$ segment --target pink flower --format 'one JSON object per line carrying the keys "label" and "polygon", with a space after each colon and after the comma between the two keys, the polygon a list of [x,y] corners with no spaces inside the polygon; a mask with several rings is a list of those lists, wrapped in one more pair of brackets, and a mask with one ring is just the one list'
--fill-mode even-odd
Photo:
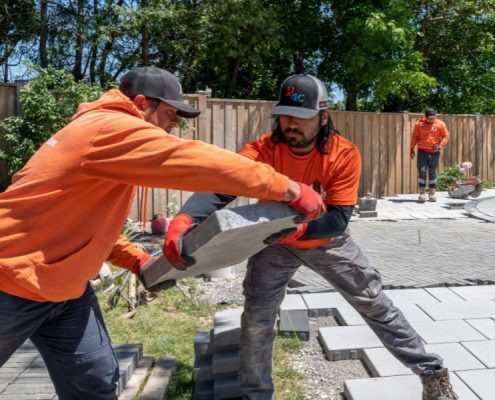
{"label": "pink flower", "polygon": [[461,164],[462,168],[466,169],[464,170],[468,170],[472,167],[472,163],[468,161],[465,162],[464,162]]}
{"label": "pink flower", "polygon": [[459,168],[459,172],[464,173],[465,172],[465,168],[461,167]]}

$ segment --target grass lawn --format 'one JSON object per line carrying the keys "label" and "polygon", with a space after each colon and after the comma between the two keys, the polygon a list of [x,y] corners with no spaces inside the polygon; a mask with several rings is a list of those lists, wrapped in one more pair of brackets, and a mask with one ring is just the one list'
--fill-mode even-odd
{"label": "grass lawn", "polygon": [[[106,302],[107,295],[101,291],[98,295],[109,333],[114,344],[131,343],[142,343],[145,355],[157,358],[166,355],[176,356],[177,360],[177,367],[168,387],[165,399],[176,400],[189,400],[193,398],[194,384],[192,380],[192,370],[194,362],[194,334],[200,330],[210,330],[213,326],[213,315],[220,307],[204,304],[197,300],[198,295],[194,279],[189,279],[181,282],[182,291],[176,288],[171,289],[161,292],[155,300],[138,308],[137,312],[130,320],[121,316],[128,311],[124,301],[120,301],[118,306],[110,310]],[[300,400],[304,399],[301,389],[298,385],[298,374],[289,367],[287,360],[289,355],[298,351],[299,347],[298,339],[277,337],[275,344],[274,359],[274,374],[278,400]]]}

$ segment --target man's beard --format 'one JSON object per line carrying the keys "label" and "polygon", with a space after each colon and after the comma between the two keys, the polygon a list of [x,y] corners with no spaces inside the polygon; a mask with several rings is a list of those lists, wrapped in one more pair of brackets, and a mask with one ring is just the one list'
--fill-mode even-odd
{"label": "man's beard", "polygon": [[[317,140],[319,130],[318,132],[317,130],[311,138],[305,138],[302,132],[296,128],[296,129],[287,128],[283,132],[288,145],[293,148],[306,148]],[[292,133],[292,136],[287,136],[287,133]]]}

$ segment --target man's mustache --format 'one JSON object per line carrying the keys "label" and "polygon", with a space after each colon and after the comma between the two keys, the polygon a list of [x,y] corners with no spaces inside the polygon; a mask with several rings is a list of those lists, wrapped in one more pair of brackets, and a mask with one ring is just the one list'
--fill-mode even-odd
{"label": "man's mustache", "polygon": [[295,133],[301,135],[303,135],[303,132],[296,128],[287,128],[283,131],[285,134],[290,133]]}

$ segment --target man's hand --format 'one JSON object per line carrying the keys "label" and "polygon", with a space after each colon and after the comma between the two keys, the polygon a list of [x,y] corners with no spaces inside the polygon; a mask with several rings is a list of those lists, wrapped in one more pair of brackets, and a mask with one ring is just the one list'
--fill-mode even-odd
{"label": "man's hand", "polygon": [[[135,263],[131,271],[137,275],[143,286],[146,286],[144,282],[143,273],[144,268],[154,263],[159,257],[153,257],[146,253],[143,253],[138,259]],[[176,280],[169,280],[167,281],[161,282],[145,289],[151,292],[156,292],[168,289],[176,285]]]}
{"label": "man's hand", "polygon": [[440,151],[442,147],[438,144],[434,144],[436,145],[433,145],[433,149],[435,152],[439,152]]}
{"label": "man's hand", "polygon": [[196,225],[192,223],[192,218],[187,214],[178,214],[170,222],[164,244],[163,251],[164,255],[173,267],[180,270],[184,270],[195,263],[194,257],[189,257],[182,254],[183,250],[183,237],[185,233],[196,226]]}
{"label": "man's hand", "polygon": [[415,155],[415,151],[414,148],[411,148],[410,151],[410,158],[413,159],[414,159]]}
{"label": "man's hand", "polygon": [[297,228],[288,228],[281,231],[273,234],[264,240],[264,243],[269,245],[280,244],[289,244],[294,242],[298,240],[305,232],[307,228],[307,223],[298,224]]}
{"label": "man's hand", "polygon": [[320,195],[307,185],[302,183],[298,183],[300,190],[299,194],[292,200],[285,203],[297,211],[302,214],[301,217],[296,219],[296,222],[301,223],[310,221],[318,218],[326,212],[326,207]]}

